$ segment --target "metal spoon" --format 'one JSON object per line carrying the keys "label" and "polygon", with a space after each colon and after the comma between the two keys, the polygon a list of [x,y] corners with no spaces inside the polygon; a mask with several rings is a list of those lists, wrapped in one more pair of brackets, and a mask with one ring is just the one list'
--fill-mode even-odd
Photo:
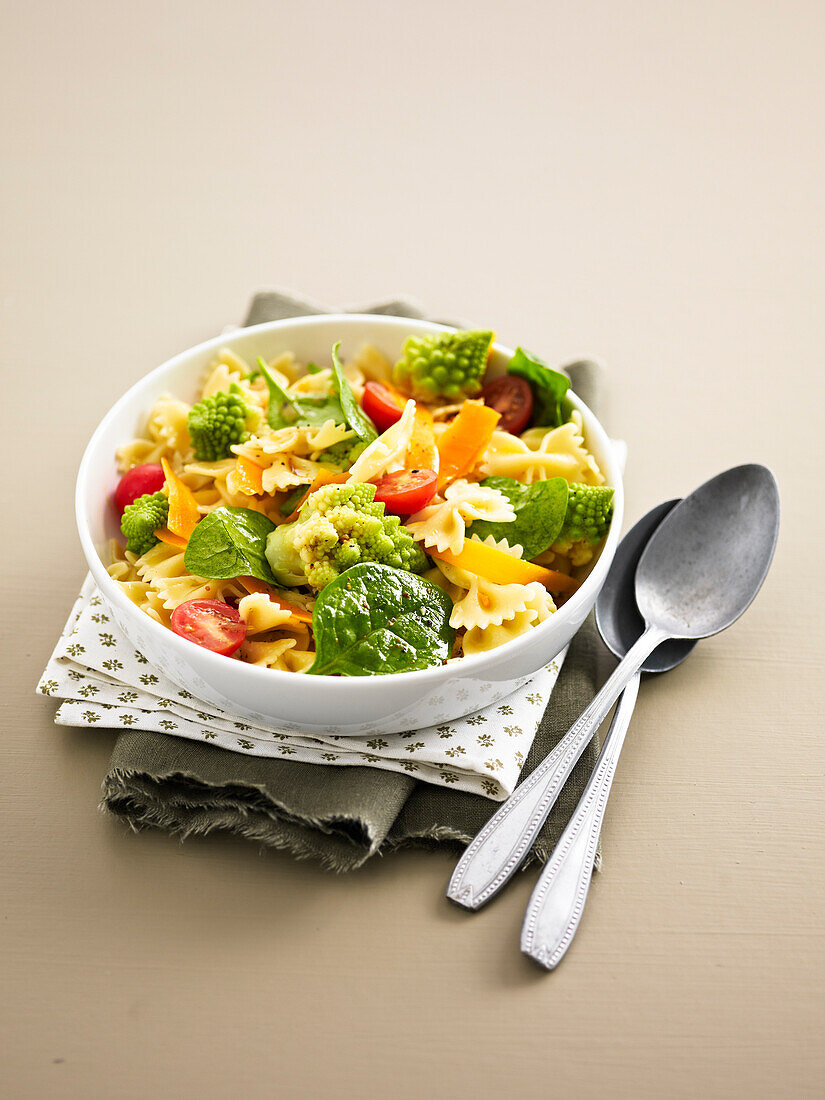
{"label": "metal spoon", "polygon": [[524,859],[582,751],[617,699],[656,647],[670,638],[696,639],[712,635],[730,625],[746,610],[764,580],[774,552],[779,522],[779,498],[775,478],[764,466],[739,466],[710,480],[673,508],[656,530],[641,557],[636,575],[636,601],[647,625],[644,633],[630,648],[611,677],[549,756],[536,768],[471,842],[455,869],[447,891],[449,897],[466,908],[477,909],[497,893]]}
{"label": "metal spoon", "polygon": [[[670,670],[682,662],[696,645],[696,640],[672,640],[663,643],[653,651],[630,682],[621,697],[599,757],[578,804],[539,879],[526,912],[522,948],[550,970],[559,964],[578,928],[590,883],[600,832],[613,779],[637,697],[641,672],[661,673]],[[635,573],[640,558],[650,538],[663,519],[679,501],[673,500],[654,507],[622,538],[595,607],[596,624],[602,639],[615,656],[621,659],[644,631],[644,621],[638,611],[635,596]]]}
{"label": "metal spoon", "polygon": [[[448,889],[448,897],[467,908],[477,909],[493,897],[508,882],[528,853],[561,788],[554,780],[575,742],[575,727],[561,741],[476,836],[464,853],[455,870]],[[639,559],[652,534],[678,501],[674,500],[657,506],[644,516],[621,540],[595,608],[598,627],[608,646],[618,658],[623,657],[645,629],[635,601],[635,574]],[[648,657],[643,667],[643,671],[665,671],[684,658],[696,642],[671,641],[662,644]],[[630,681],[610,730],[619,724],[628,724],[634,707],[638,684]]]}

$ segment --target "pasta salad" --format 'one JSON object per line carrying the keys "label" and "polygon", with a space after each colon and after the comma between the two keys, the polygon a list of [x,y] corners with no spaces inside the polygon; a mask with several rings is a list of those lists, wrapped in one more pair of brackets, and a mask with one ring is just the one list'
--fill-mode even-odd
{"label": "pasta salad", "polygon": [[585,444],[581,415],[568,400],[569,379],[520,347],[501,377],[486,379],[493,333],[473,330],[409,337],[395,364],[373,345],[342,361],[336,344],[327,365],[301,364],[290,353],[248,364],[226,347],[212,361],[195,404],[165,394],[152,407],[144,433],[117,450],[120,480],[114,495],[124,539],[112,541],[109,573],[142,611],[186,639],[226,656],[269,669],[317,675],[371,675],[424,669],[503,645],[546,620],[578,586],[607,535],[614,494]]}

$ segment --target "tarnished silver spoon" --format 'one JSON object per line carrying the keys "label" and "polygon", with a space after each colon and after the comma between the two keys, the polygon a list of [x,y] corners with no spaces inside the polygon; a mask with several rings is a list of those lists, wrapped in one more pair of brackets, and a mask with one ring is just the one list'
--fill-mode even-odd
{"label": "tarnished silver spoon", "polygon": [[[697,639],[717,633],[733,623],[752,602],[768,571],[778,534],[779,498],[774,476],[764,466],[750,465],[733,468],[710,480],[673,508],[656,530],[641,557],[636,574],[635,599],[647,627],[625,655],[616,670],[555,749],[517,789],[472,841],[454,870],[447,896],[466,908],[477,909],[497,893],[524,859],[582,751],[619,697],[654,650],[669,638]],[[531,955],[535,937],[528,928],[521,946]]]}

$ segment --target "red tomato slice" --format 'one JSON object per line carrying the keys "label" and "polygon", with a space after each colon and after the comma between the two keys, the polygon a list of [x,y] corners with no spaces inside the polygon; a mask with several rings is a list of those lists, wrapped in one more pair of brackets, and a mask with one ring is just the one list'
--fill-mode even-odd
{"label": "red tomato slice", "polygon": [[157,492],[163,488],[165,481],[165,473],[159,464],[150,463],[134,467],[123,475],[115,491],[114,502],[120,514],[140,496]]}
{"label": "red tomato slice", "polygon": [[364,411],[371,419],[380,433],[385,431],[400,419],[404,410],[404,406],[400,405],[393,392],[386,386],[379,382],[369,381],[365,386],[362,401],[362,407]]}
{"label": "red tomato slice", "polygon": [[230,655],[238,649],[245,639],[247,631],[246,623],[241,619],[238,611],[224,602],[206,599],[195,599],[180,604],[171,614],[171,625],[175,633],[213,652],[223,655]]}
{"label": "red tomato slice", "polygon": [[384,475],[376,484],[375,502],[384,503],[386,511],[399,516],[408,516],[418,511],[429,503],[435,494],[437,483],[437,474],[431,469],[417,468],[410,470],[404,470]]}
{"label": "red tomato slice", "polygon": [[516,375],[505,375],[485,385],[480,395],[486,405],[502,414],[497,428],[516,435],[525,429],[531,418],[533,407],[533,396],[528,381]]}

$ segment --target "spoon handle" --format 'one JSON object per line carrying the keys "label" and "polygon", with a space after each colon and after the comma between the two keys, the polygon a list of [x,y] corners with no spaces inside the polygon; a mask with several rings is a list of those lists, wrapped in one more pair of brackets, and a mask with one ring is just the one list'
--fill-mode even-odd
{"label": "spoon handle", "polygon": [[502,888],[526,857],[558,796],[562,787],[585,748],[614,703],[654,648],[669,636],[656,627],[648,627],[622,660],[604,686],[557,745],[482,828],[464,852],[453,873],[446,895],[459,905],[472,910],[479,909]]}
{"label": "spoon handle", "polygon": [[600,832],[613,779],[637,697],[640,679],[638,672],[627,686],[618,705],[598,760],[575,811],[539,878],[527,908],[521,938],[521,950],[548,969],[554,969],[562,959],[579,925],[591,879]]}

